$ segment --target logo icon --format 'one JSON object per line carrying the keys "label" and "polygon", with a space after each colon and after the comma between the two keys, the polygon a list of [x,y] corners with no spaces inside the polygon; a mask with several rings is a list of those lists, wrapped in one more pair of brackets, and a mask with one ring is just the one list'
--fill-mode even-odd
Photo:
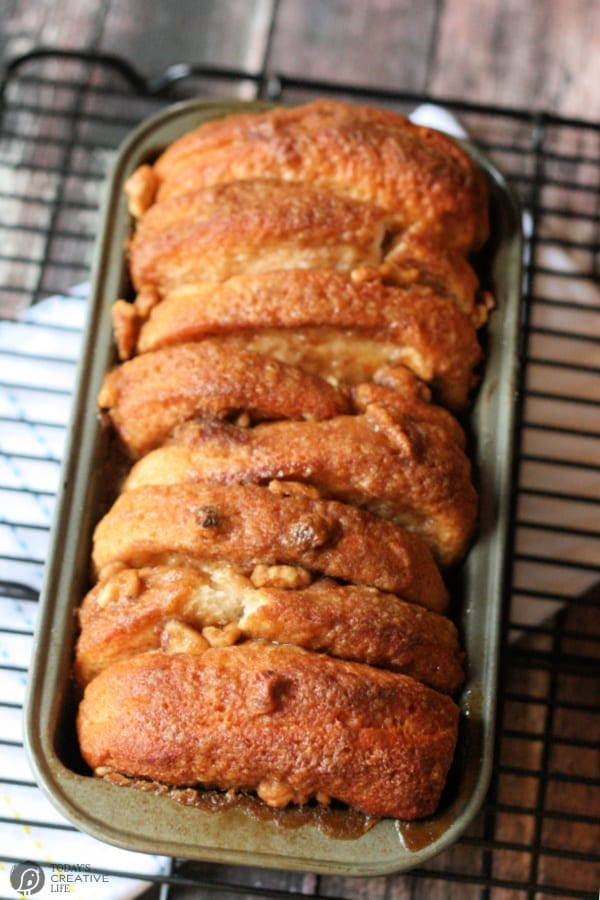
{"label": "logo icon", "polygon": [[43,870],[38,864],[29,861],[16,864],[12,867],[10,874],[10,882],[12,887],[23,896],[30,896],[40,891],[44,887],[45,878]]}

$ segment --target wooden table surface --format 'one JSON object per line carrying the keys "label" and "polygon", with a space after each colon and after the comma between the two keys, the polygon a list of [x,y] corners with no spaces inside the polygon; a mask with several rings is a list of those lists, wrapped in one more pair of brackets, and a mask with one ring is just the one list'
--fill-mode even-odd
{"label": "wooden table surface", "polygon": [[178,0],[172,3],[131,0],[0,0],[0,62],[40,44],[76,48],[95,48],[121,54],[149,76],[176,62],[215,63],[259,70],[262,66],[291,75],[331,78],[486,103],[549,110],[563,115],[597,119],[600,115],[600,4],[595,0],[317,0]]}
{"label": "wooden table surface", "polygon": [[[117,53],[149,77],[176,63],[209,63],[261,71],[335,80],[502,106],[549,111],[563,116],[595,120],[600,119],[600,3],[595,0],[303,0],[174,0],[170,3],[133,0],[0,0],[0,64],[39,45]],[[557,817],[548,836],[564,853],[544,859],[532,877],[530,855],[519,848],[541,838],[539,819],[510,815],[511,804],[538,802],[545,788],[536,777],[505,777],[499,799],[508,812],[499,817],[494,837],[504,843],[487,867],[500,886],[487,889],[444,880],[395,877],[358,880],[329,877],[318,882],[323,896],[355,898],[471,898],[487,896],[497,900],[518,900],[535,894],[518,888],[519,878],[539,878],[538,898],[561,894],[559,884],[575,884],[572,896],[591,896],[597,885],[595,873],[576,856],[592,850],[598,834],[588,827],[570,826]],[[311,895],[317,884],[314,875],[256,871],[206,865],[194,869],[201,876],[253,887],[253,896],[267,896],[269,890],[287,890]],[[598,757],[591,745],[582,755],[567,742],[556,749],[563,770],[586,773],[581,784],[553,783],[555,808],[579,811],[586,822],[592,812],[585,779],[597,775]],[[539,748],[535,740],[508,739],[501,747],[507,761],[524,772],[540,770]],[[513,695],[534,696],[548,690],[548,674],[525,666],[508,674]],[[535,707],[515,701],[505,707],[507,733],[520,727],[533,734],[549,724],[535,718]],[[469,844],[450,849],[438,864],[469,868]],[[589,696],[589,685],[574,673],[570,684],[571,696]],[[565,717],[564,730],[588,727],[559,709],[555,717]],[[210,897],[210,892],[182,888],[172,897]],[[532,653],[547,650],[548,634],[532,638]],[[599,629],[594,614],[582,627]],[[576,628],[578,611],[569,620],[571,632]]]}

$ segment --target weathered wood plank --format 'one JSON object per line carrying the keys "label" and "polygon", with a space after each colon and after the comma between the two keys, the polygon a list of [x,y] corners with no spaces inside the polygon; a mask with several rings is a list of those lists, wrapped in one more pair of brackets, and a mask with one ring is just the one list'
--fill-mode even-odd
{"label": "weathered wood plank", "polygon": [[336,80],[400,90],[425,90],[428,74],[428,62],[437,6],[432,0],[402,0],[379,0],[369,3],[357,3],[352,0],[339,0],[335,2],[282,0],[276,20],[271,54],[268,62],[271,69],[290,75]]}
{"label": "weathered wood plank", "polygon": [[56,0],[0,0],[0,63],[41,45],[80,48],[93,45],[103,25],[103,6],[93,0],[63,0],[58,11]]}
{"label": "weathered wood plank", "polygon": [[462,0],[458,3],[443,2],[433,60],[430,87],[434,94],[473,100],[477,102],[551,110],[564,115],[597,118],[600,114],[600,5],[594,0],[531,0],[525,3],[520,0]]}
{"label": "weathered wood plank", "polygon": [[206,0],[202,3],[192,0],[179,0],[175,3],[157,3],[133,4],[128,0],[111,0],[106,17],[101,45],[103,49],[121,54],[145,74],[156,74],[172,63],[217,64],[236,67],[249,72],[260,71],[264,57],[275,0],[229,0],[225,4],[219,0]]}
{"label": "weathered wood plank", "polygon": [[[600,116],[600,6],[593,0],[533,0],[529,4],[514,0],[465,0],[461,3],[409,0],[379,0],[358,4],[348,0],[282,0],[274,27],[269,67],[289,74],[341,80],[408,91],[422,91],[485,103],[551,109],[561,114],[591,118]],[[216,63],[259,71],[264,59],[275,0],[211,0],[202,4],[186,0],[171,5],[147,3],[141,7],[124,0],[110,0],[100,5],[91,0],[63,0],[59,16],[54,0],[0,0],[0,62],[41,44],[82,49],[93,46],[122,55],[146,74],[155,74],[173,62]]]}

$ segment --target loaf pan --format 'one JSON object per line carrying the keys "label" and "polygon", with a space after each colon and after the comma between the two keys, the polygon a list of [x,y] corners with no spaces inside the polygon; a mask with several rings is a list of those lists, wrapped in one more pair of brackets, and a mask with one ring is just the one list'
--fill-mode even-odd
{"label": "loaf pan", "polygon": [[486,354],[485,373],[467,426],[473,437],[472,461],[480,497],[479,527],[474,546],[452,585],[454,617],[460,629],[467,660],[466,680],[460,696],[461,722],[456,756],[437,814],[416,824],[383,819],[359,839],[330,838],[312,824],[293,829],[278,827],[273,820],[257,821],[237,808],[216,812],[188,808],[169,798],[112,785],[90,776],[78,757],[71,669],[76,628],[74,612],[88,588],[92,531],[105,506],[104,488],[108,439],[96,413],[96,397],[108,368],[115,362],[110,313],[112,302],[130,291],[123,248],[131,225],[122,188],[126,179],[140,163],[151,161],[173,140],[208,119],[236,111],[266,109],[267,104],[197,100],[174,105],[141,125],[120,148],[107,189],[93,272],[89,311],[44,585],[26,703],[25,739],[36,779],[49,798],[76,827],[100,839],[125,848],[187,859],[351,876],[387,874],[418,866],[453,843],[470,823],[484,800],[491,772],[496,706],[499,630],[504,584],[507,536],[511,507],[511,486],[520,294],[521,233],[519,207],[500,173],[472,146],[464,144],[488,176],[491,199],[491,239],[477,263],[484,286],[492,291],[497,302],[483,336]]}

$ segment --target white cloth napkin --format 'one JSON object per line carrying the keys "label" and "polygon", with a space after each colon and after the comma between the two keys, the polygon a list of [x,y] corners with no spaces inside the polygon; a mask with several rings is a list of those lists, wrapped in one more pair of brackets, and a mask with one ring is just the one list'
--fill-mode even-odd
{"label": "white cloth napkin", "polygon": [[[31,895],[42,899],[55,897],[59,886],[69,885],[68,896],[82,900],[126,900],[137,896],[150,886],[140,878],[168,873],[170,859],[123,850],[106,844],[72,828],[35,784],[23,747],[21,716],[38,605],[33,598],[40,588],[70,406],[87,303],[88,285],[82,285],[67,296],[53,297],[26,310],[18,320],[0,322],[0,417],[11,422],[1,426],[0,439],[0,566],[0,810],[0,864],[0,896],[19,896],[10,878],[15,860],[41,863],[45,879],[44,887]],[[7,589],[6,582],[30,588],[32,600],[25,590]],[[125,873],[138,873],[138,878],[121,877]],[[106,875],[93,875],[97,869]]]}

